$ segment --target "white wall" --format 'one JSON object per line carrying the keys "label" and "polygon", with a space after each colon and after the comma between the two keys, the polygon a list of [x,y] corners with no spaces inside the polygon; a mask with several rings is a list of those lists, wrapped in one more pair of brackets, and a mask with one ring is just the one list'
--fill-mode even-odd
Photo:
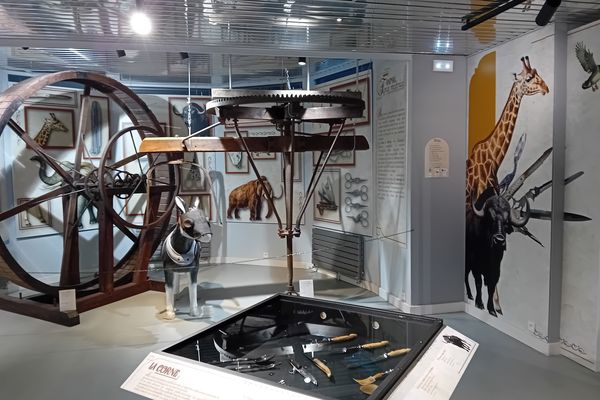
{"label": "white wall", "polygon": [[577,43],[582,42],[593,53],[598,62],[600,55],[600,21],[587,26],[571,31],[568,36],[567,85],[566,172],[567,176],[578,171],[584,171],[584,175],[576,181],[565,188],[565,210],[589,216],[593,220],[585,223],[564,223],[563,287],[562,294],[561,336],[565,341],[563,349],[571,353],[574,360],[589,366],[595,365],[596,370],[600,369],[598,357],[600,334],[600,207],[598,201],[600,194],[600,176],[597,172],[600,168],[600,160],[597,153],[600,148],[600,123],[597,118],[600,107],[600,93],[582,89],[582,83],[591,75],[584,71],[576,56],[575,49]]}

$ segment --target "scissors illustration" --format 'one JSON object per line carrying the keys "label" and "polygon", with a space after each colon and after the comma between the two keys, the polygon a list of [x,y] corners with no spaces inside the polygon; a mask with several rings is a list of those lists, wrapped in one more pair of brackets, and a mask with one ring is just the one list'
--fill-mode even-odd
{"label": "scissors illustration", "polygon": [[353,191],[346,191],[345,193],[353,196],[358,197],[363,201],[367,201],[368,199],[368,189],[366,185],[362,185],[360,188]]}
{"label": "scissors illustration", "polygon": [[362,226],[366,228],[369,224],[368,219],[368,213],[365,209],[355,216],[348,216],[348,218],[350,218],[356,223],[360,223],[361,225]]}
{"label": "scissors illustration", "polygon": [[367,179],[358,178],[358,177],[353,178],[350,172],[348,172],[344,175],[345,179],[345,183],[344,185],[346,189],[350,189],[351,188],[353,184],[359,184],[367,181]]}
{"label": "scissors illustration", "polygon": [[348,213],[352,211],[352,209],[360,209],[365,208],[368,206],[360,203],[354,203],[350,197],[346,197],[345,200],[345,205],[346,203],[345,209],[346,213]]}

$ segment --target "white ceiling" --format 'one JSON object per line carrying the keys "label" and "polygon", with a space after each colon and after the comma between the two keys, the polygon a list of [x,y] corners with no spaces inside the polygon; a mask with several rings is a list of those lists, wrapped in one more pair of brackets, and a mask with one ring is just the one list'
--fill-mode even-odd
{"label": "white ceiling", "polygon": [[[227,67],[227,54],[241,54],[232,59],[233,74],[281,74],[282,65],[291,69],[292,74],[300,74],[294,59],[283,56],[314,55],[353,58],[352,54],[379,53],[395,54],[402,53],[450,54],[467,55],[488,48],[537,28],[534,21],[544,0],[534,0],[529,11],[522,4],[467,32],[461,31],[462,17],[494,2],[478,0],[424,0],[420,1],[370,0],[144,0],[144,7],[153,20],[153,32],[148,38],[141,38],[133,34],[129,26],[129,15],[135,7],[135,0],[32,0],[28,1],[0,0],[0,46],[9,49],[0,65],[10,69],[44,71],[72,68],[100,70],[133,76],[176,77],[183,80],[187,75],[187,65],[179,57],[179,51],[190,52],[192,74],[198,82],[210,81],[211,75]],[[600,18],[600,1],[563,1],[555,17],[556,21],[578,26]],[[115,49],[125,49],[128,55],[122,59],[116,56]]]}

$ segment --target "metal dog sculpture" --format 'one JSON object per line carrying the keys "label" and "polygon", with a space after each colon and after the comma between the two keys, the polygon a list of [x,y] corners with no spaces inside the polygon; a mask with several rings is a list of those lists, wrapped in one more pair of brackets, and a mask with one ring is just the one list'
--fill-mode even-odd
{"label": "metal dog sculpture", "polygon": [[165,276],[166,318],[171,319],[175,318],[174,297],[179,288],[179,274],[184,273],[189,273],[189,292],[190,316],[199,316],[197,300],[197,276],[199,268],[199,259],[201,247],[201,243],[209,243],[212,235],[210,224],[204,212],[198,208],[199,198],[189,210],[182,198],[176,197],[176,203],[178,210],[177,223],[170,231],[163,243],[162,252],[163,267]]}

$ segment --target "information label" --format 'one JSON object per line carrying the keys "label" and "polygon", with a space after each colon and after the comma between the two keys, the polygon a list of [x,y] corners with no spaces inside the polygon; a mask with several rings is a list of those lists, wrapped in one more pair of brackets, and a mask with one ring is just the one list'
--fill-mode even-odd
{"label": "information label", "polygon": [[252,399],[261,400],[317,400],[313,397],[308,396],[265,383],[246,378],[198,363],[190,362],[155,353],[150,353],[123,384],[121,388],[148,398],[158,400],[223,400],[240,399],[248,400]]}
{"label": "information label", "polygon": [[441,138],[434,138],[429,140],[425,148],[425,178],[442,177],[449,177],[449,147],[447,142]]}
{"label": "information label", "polygon": [[445,327],[435,339],[430,347],[421,359],[389,397],[390,400],[408,399],[413,400],[449,400],[472,358],[479,344],[457,331],[449,327]]}
{"label": "information label", "polygon": [[64,312],[72,311],[76,311],[76,293],[75,289],[67,289],[63,290],[59,290],[59,311]]}
{"label": "information label", "polygon": [[[376,227],[378,235],[390,235],[407,231],[407,191],[406,174],[407,154],[406,150],[407,140],[407,62],[384,61],[378,64],[375,76],[375,98],[376,132],[374,136],[376,138],[377,214]],[[405,242],[404,237],[398,237],[398,242]]]}

